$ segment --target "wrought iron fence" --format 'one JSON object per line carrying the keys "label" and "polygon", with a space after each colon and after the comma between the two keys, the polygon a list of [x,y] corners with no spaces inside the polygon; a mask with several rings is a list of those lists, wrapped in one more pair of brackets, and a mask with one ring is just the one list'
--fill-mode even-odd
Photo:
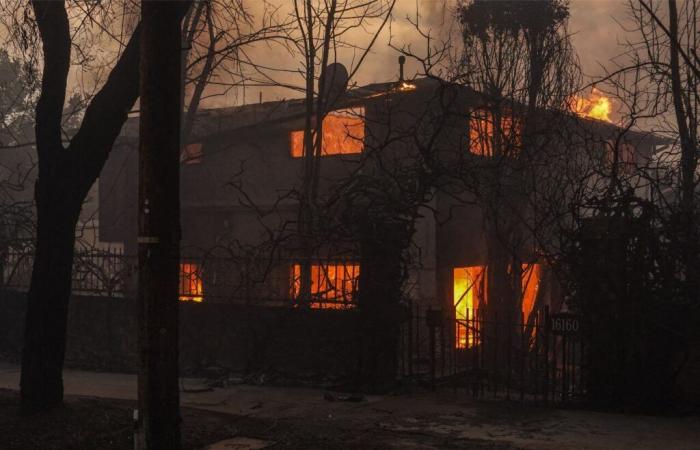
{"label": "wrought iron fence", "polygon": [[402,377],[423,381],[433,387],[440,385],[467,390],[473,397],[498,397],[531,401],[541,404],[572,402],[584,398],[586,391],[586,349],[580,334],[580,324],[577,316],[562,314],[551,314],[546,306],[534,311],[526,318],[519,314],[503,314],[485,309],[469,310],[464,320],[458,320],[438,310],[413,306],[411,316],[403,325],[400,338],[399,370]]}
{"label": "wrought iron fence", "polygon": [[[180,299],[184,301],[211,301],[272,306],[293,305],[299,296],[301,269],[300,258],[248,258],[193,256],[185,254],[180,260]],[[126,255],[120,248],[101,249],[78,249],[75,254],[72,275],[72,288],[74,293],[101,296],[122,297],[134,292],[136,280],[136,255]],[[351,309],[354,305],[354,295],[359,275],[359,267],[354,259],[321,260],[308,263],[310,274],[309,285],[312,308]],[[29,288],[33,261],[33,251],[28,250],[11,250],[0,256],[0,270],[2,286],[21,290]]]}
{"label": "wrought iron fence", "polygon": [[[133,273],[135,258],[125,255],[120,248],[108,248],[106,249],[95,249],[77,250],[74,257],[72,276],[72,288],[75,293],[91,295],[117,297],[124,296],[126,282]],[[33,252],[29,250],[12,250],[5,253],[0,260],[2,267],[2,286],[20,290],[27,289],[30,285],[33,262]]]}

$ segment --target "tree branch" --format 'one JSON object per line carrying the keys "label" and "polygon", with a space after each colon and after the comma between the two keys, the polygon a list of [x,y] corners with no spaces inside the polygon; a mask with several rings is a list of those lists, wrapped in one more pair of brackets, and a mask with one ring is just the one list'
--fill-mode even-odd
{"label": "tree branch", "polygon": [[39,169],[40,173],[45,172],[50,167],[48,159],[54,156],[56,152],[63,149],[61,141],[61,121],[66,91],[67,79],[70,63],[71,43],[68,18],[64,2],[52,0],[42,1],[34,0],[32,5],[43,46],[44,67],[42,77],[41,93],[36,106],[36,131],[37,149],[40,161]]}
{"label": "tree branch", "polygon": [[141,25],[139,24],[134,31],[125,49],[102,88],[94,97],[86,109],[82,123],[78,131],[71,141],[68,149],[75,154],[75,163],[82,166],[80,171],[83,181],[88,184],[87,189],[94,182],[109,154],[110,150],[139,94],[139,46]]}

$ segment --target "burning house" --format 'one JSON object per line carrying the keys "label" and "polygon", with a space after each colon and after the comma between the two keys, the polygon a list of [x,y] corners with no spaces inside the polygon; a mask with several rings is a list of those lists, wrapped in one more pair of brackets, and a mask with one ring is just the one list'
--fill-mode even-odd
{"label": "burning house", "polygon": [[[464,349],[474,346],[478,339],[470,324],[479,310],[504,294],[496,285],[508,281],[516,292],[511,310],[525,324],[533,312],[547,305],[555,312],[562,304],[555,276],[546,261],[548,239],[532,237],[527,227],[538,223],[531,206],[532,197],[511,183],[509,199],[494,197],[494,178],[518,178],[525,172],[555,189],[563,167],[580,160],[584,150],[621,167],[620,173],[633,178],[633,167],[651,158],[659,141],[647,134],[621,130],[608,122],[542,110],[537,120],[544,129],[570,130],[529,144],[523,143],[522,116],[517,105],[500,106],[497,114],[480,94],[466,87],[427,78],[362,86],[343,93],[323,120],[319,163],[316,175],[315,236],[300,236],[299,210],[306,160],[304,128],[308,114],[303,100],[290,100],[200,111],[182,155],[181,186],[182,218],[181,301],[186,302],[284,310],[304,309],[304,289],[307,293],[310,310],[343,314],[356,309],[358,288],[364,268],[359,223],[374,217],[355,213],[377,207],[376,198],[402,205],[402,212],[387,208],[386,215],[404,215],[411,222],[410,241],[402,251],[407,273],[401,297],[411,310],[437,310],[454,324],[447,333],[451,348]],[[129,122],[99,178],[100,239],[122,244],[126,254],[137,253],[137,143],[136,122]],[[606,120],[610,105],[603,101],[578,99],[572,107],[580,116]],[[499,223],[516,221],[497,216],[515,207],[518,222],[533,222],[510,230],[506,236],[493,232]],[[511,163],[546,148],[557,148],[557,155],[535,156],[536,170]],[[592,170],[585,182],[593,185],[600,177]],[[577,162],[577,171],[589,170]],[[648,195],[640,185],[640,196]]]}

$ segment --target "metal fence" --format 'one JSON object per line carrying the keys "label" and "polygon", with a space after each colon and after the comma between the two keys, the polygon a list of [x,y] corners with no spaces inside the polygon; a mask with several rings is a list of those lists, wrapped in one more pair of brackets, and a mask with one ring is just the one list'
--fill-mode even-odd
{"label": "metal fence", "polygon": [[[302,265],[299,258],[245,258],[202,256],[191,256],[184,252],[180,262],[180,299],[184,301],[210,301],[273,306],[293,305],[299,295]],[[101,249],[78,249],[75,254],[72,275],[72,288],[74,293],[99,296],[122,297],[134,292],[136,285],[136,255],[126,255],[120,248]],[[359,275],[359,266],[354,259],[326,259],[321,261],[312,261],[307,265],[310,276],[309,282],[311,308],[351,309],[355,306],[353,299]],[[0,270],[2,286],[23,290],[29,288],[33,262],[33,252],[29,249],[15,250],[0,255]]]}
{"label": "metal fence", "polygon": [[[105,249],[96,249],[76,250],[72,273],[72,288],[74,293],[90,295],[116,297],[124,296],[127,282],[129,278],[134,272],[135,257],[124,255],[123,250],[116,248],[109,248]],[[20,290],[27,289],[30,283],[33,263],[33,252],[28,250],[24,251],[12,250],[5,253],[0,259],[2,279],[2,286]]]}
{"label": "metal fence", "polygon": [[534,311],[526,318],[519,314],[503,314],[485,309],[469,310],[464,320],[458,320],[435,309],[413,307],[410,317],[403,325],[400,338],[399,371],[403,377],[423,382],[432,387],[445,386],[466,390],[474,397],[491,397],[522,400],[543,404],[572,402],[584,398],[586,391],[586,348],[580,336],[580,320],[572,314],[550,314],[549,309],[544,307]]}

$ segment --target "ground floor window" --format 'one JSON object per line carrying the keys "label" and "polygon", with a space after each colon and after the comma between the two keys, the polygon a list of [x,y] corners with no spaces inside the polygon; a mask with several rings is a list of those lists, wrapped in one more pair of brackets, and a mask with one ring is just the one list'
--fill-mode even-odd
{"label": "ground floor window", "polygon": [[180,264],[180,278],[179,297],[180,301],[187,301],[202,302],[204,297],[202,277],[200,265],[195,263],[188,262]]}
{"label": "ground floor window", "polygon": [[523,264],[522,269],[521,287],[522,289],[522,311],[524,320],[526,323],[534,308],[540,284],[541,274],[541,264],[531,263],[533,264]]}
{"label": "ground floor window", "polygon": [[[331,262],[327,263],[313,264],[307,266],[310,273],[310,285],[311,307],[317,309],[349,309],[355,306],[354,300],[358,285],[360,270],[360,265],[353,263],[342,262],[338,263]],[[297,302],[301,296],[302,282],[302,264],[294,264],[291,269],[291,296]]]}
{"label": "ground floor window", "polygon": [[[478,324],[477,317],[479,308],[487,304],[487,265],[460,267],[453,269],[453,303],[455,310],[455,348],[470,348],[477,343],[477,329]],[[541,274],[541,264],[522,264],[521,285],[521,307],[523,320],[525,324],[534,308],[539,289]]]}
{"label": "ground floor window", "polygon": [[456,348],[471,348],[475,343],[475,337],[474,320],[479,306],[485,302],[486,286],[486,266],[472,266],[470,267],[461,267],[453,269],[453,297],[455,312],[455,344]]}

